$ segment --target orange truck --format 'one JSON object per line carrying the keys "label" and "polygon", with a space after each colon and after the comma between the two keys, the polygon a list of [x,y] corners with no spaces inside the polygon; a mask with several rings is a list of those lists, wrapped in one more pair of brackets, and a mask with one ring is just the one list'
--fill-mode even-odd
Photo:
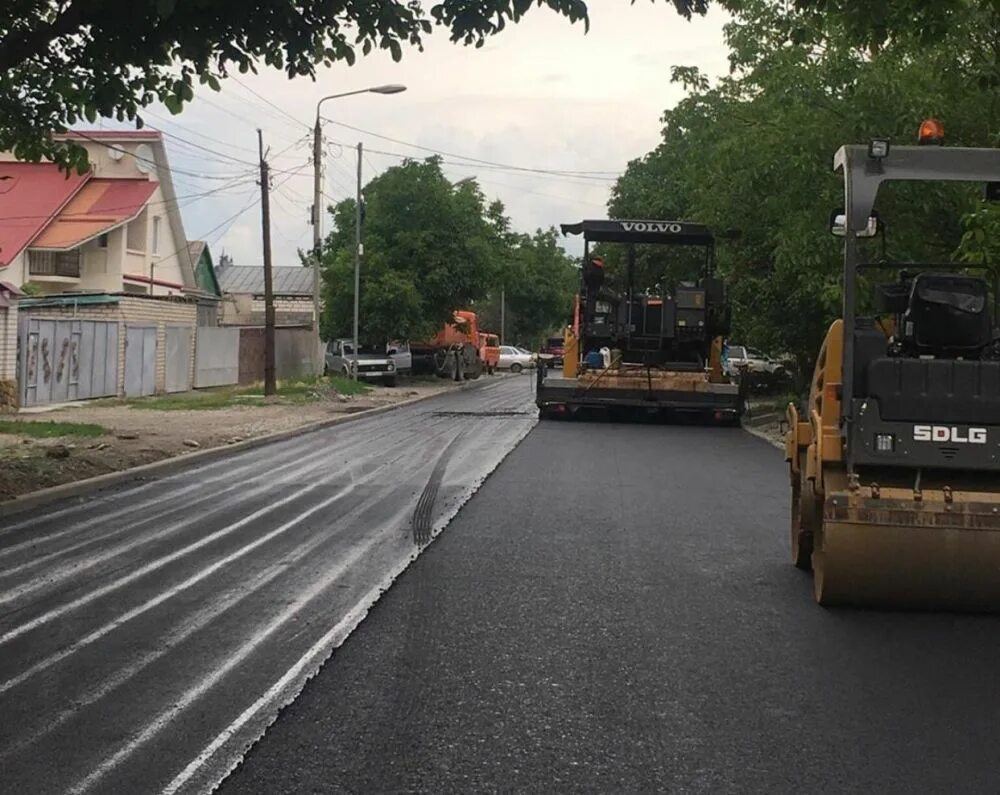
{"label": "orange truck", "polygon": [[429,341],[409,342],[414,373],[434,373],[441,377],[456,380],[476,379],[482,374],[485,365],[481,353],[480,335],[477,318],[473,311],[459,310],[454,313],[454,320],[446,325]]}

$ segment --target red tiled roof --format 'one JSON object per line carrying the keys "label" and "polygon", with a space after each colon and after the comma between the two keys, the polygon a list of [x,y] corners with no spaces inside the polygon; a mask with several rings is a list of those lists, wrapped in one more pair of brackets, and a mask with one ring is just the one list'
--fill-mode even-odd
{"label": "red tiled roof", "polygon": [[144,179],[103,179],[93,178],[82,188],[33,242],[32,247],[66,250],[73,248],[134,218],[141,210],[158,187],[158,183]]}
{"label": "red tiled roof", "polygon": [[0,269],[8,266],[19,253],[35,239],[87,181],[89,175],[67,174],[51,163],[0,162]]}

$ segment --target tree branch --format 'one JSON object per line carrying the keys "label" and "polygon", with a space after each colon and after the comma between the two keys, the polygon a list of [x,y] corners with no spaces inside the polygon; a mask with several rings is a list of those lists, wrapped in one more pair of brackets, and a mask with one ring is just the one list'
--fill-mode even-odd
{"label": "tree branch", "polygon": [[47,51],[53,39],[80,29],[85,21],[85,6],[89,0],[71,0],[56,19],[49,23],[18,37],[11,37],[0,42],[0,73],[19,67],[28,60]]}

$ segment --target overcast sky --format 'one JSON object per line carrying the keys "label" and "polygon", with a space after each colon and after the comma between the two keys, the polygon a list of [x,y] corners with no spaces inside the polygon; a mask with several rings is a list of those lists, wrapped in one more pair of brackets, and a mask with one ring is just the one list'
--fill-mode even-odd
{"label": "overcast sky", "polygon": [[[221,94],[204,88],[178,118],[157,107],[146,121],[165,132],[171,165],[188,173],[175,176],[188,238],[209,240],[216,260],[224,250],[242,265],[261,264],[259,191],[250,176],[257,146],[256,127],[262,127],[275,171],[272,240],[274,265],[298,264],[297,249],[312,244],[307,210],[311,202],[310,130],[317,100],[324,95],[385,83],[405,83],[407,92],[390,96],[367,94],[326,102],[322,115],[383,136],[458,155],[528,168],[619,173],[631,159],[646,153],[659,142],[661,111],[676,104],[683,91],[668,80],[673,65],[696,65],[714,77],[728,71],[721,29],[728,17],[719,10],[686,23],[668,2],[629,4],[624,0],[592,0],[590,33],[546,9],[534,8],[520,24],[510,26],[479,50],[451,44],[442,29],[427,38],[424,53],[408,48],[399,64],[379,52],[355,64],[321,71],[315,83],[305,77],[291,81],[275,70],[224,81]],[[590,179],[516,173],[457,162],[459,157],[447,157],[446,175],[455,180],[476,175],[488,197],[502,199],[517,231],[604,216],[613,175]],[[400,160],[396,154],[422,158],[430,153],[328,123],[325,190],[332,201],[354,194],[354,145],[360,140],[371,153],[363,163],[365,181]],[[567,239],[566,248],[575,253],[579,247]]]}

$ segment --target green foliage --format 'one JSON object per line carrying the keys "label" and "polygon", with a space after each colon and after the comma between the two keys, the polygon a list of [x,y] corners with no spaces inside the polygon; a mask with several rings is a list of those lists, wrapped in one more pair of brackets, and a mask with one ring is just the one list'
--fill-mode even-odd
{"label": "green foliage", "polygon": [[[797,9],[777,0],[742,0],[725,3],[735,14],[726,31],[733,73],[712,84],[692,68],[676,69],[673,78],[687,87],[690,95],[664,114],[663,141],[654,151],[631,163],[615,188],[609,208],[614,217],[653,217],[704,222],[718,231],[739,229],[739,239],[718,243],[719,270],[728,279],[734,306],[734,339],[793,354],[804,364],[814,356],[826,327],[840,311],[841,243],[827,232],[830,210],[843,204],[843,184],[832,168],[833,153],[843,144],[864,143],[874,136],[890,136],[898,143],[914,142],[920,121],[932,115],[944,120],[948,145],[996,146],[1000,129],[997,11],[992,0],[973,0],[941,4],[950,10],[939,25],[923,18],[915,2],[800,2]],[[1000,223],[989,209],[962,219],[976,208],[973,187],[931,184],[892,184],[881,192],[877,207],[888,226],[886,255],[894,261],[947,261],[956,251],[970,262],[1000,253]],[[877,22],[866,39],[856,21]],[[883,255],[873,246],[870,258]]]}
{"label": "green foliage", "polygon": [[[496,207],[487,207],[479,187],[472,181],[453,186],[442,174],[439,157],[423,161],[407,161],[371,181],[365,189],[364,256],[361,270],[360,335],[367,344],[382,345],[389,339],[424,339],[451,320],[453,311],[484,299],[497,282],[504,250],[497,228]],[[324,250],[325,309],[322,326],[325,339],[349,336],[353,333],[355,202],[347,199],[332,208],[334,230],[328,237]]]}
{"label": "green foliage", "polygon": [[[43,0],[5,0],[0,6],[0,150],[13,149],[21,160],[39,160],[47,156],[82,171],[88,162],[81,146],[51,141],[49,131],[62,132],[82,119],[93,123],[98,117],[134,120],[141,127],[141,109],[159,100],[174,114],[194,98],[196,83],[218,92],[221,82],[231,71],[256,71],[259,64],[281,69],[290,77],[313,77],[318,64],[354,63],[359,50],[364,56],[377,48],[389,51],[394,60],[401,60],[404,45],[420,48],[435,24],[448,30],[452,41],[478,47],[511,22],[518,22],[534,5],[545,6],[573,21],[589,22],[584,0],[473,0],[442,0],[428,9],[417,0],[381,0],[351,4],[342,0]],[[681,14],[704,13],[707,0],[671,0]]]}
{"label": "green foliage", "polygon": [[[504,288],[505,309],[504,320],[505,341],[535,347],[549,334],[558,332],[571,318],[573,297],[579,285],[579,273],[572,258],[558,245],[558,232],[551,228],[547,230],[537,230],[534,235],[510,234],[506,240],[508,252],[505,256],[501,282]],[[476,305],[482,327],[496,332],[500,331],[500,290],[494,290],[487,301]]]}
{"label": "green foliage", "polygon": [[[457,308],[477,311],[481,329],[500,332],[500,293],[506,289],[506,330],[510,339],[533,340],[566,322],[578,276],[572,260],[560,247],[555,229],[538,230],[534,235],[513,233],[501,202],[487,203],[476,181],[470,180],[453,185],[441,173],[439,157],[392,167],[365,187],[364,254],[361,270],[359,334],[364,343],[380,346],[393,339],[428,339],[450,319]],[[349,337],[353,333],[355,200],[344,200],[331,209],[334,227],[324,246],[325,309],[321,324],[324,338]]]}

